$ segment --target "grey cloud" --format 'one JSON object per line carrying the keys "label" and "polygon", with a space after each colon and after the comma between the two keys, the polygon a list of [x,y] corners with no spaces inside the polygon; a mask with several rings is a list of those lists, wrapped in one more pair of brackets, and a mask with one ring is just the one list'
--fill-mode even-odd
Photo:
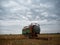
{"label": "grey cloud", "polygon": [[[47,12],[49,15],[55,14],[56,13],[57,16],[59,16],[60,13],[59,13],[59,9],[57,10],[56,8],[59,8],[59,7],[56,7],[58,3],[55,2],[59,2],[55,0],[55,1],[53,0],[52,2],[51,0],[47,1],[47,0],[43,1],[41,0],[41,1],[40,0],[36,0],[36,1],[32,0],[32,5],[36,5],[37,6],[38,5],[39,7],[41,2],[42,3],[45,2],[45,4],[49,4],[49,3],[52,4],[54,6],[53,8],[44,8],[42,9],[40,7],[39,8],[36,8],[34,7],[34,8],[33,7],[31,8],[31,7],[28,7],[28,5],[25,5],[19,2],[19,0],[15,1],[16,3],[18,3],[20,6],[21,4],[25,7],[29,8],[32,13],[32,18],[30,20],[34,20],[34,18],[36,18],[36,15],[39,15],[42,18],[44,19],[45,17],[44,16],[41,16],[41,13],[43,13],[43,12],[36,12],[35,10],[43,10],[43,9],[46,9],[44,11]],[[2,9],[1,9],[3,12],[1,12],[2,17],[7,17],[8,15],[11,15],[15,13],[15,15],[17,15],[18,16],[18,13],[20,15],[22,14],[22,15],[26,15],[27,12],[24,13],[22,10],[23,13],[20,13],[21,11],[17,10],[16,12],[13,13],[10,11],[12,9],[7,7],[7,8],[5,8],[3,6],[1,6]],[[48,19],[50,20],[51,19],[55,20],[57,17],[48,16],[48,17],[46,17]],[[16,20],[17,18],[12,17],[10,19],[15,19]],[[37,2],[40,2],[37,5],[36,4]],[[5,1],[5,2],[8,2],[8,1]],[[3,0],[2,2],[4,2]],[[30,4],[29,6],[31,6]],[[50,2],[48,3],[48,2]],[[7,13],[7,12],[9,12]],[[14,0],[13,0],[14,1]],[[2,5],[2,4],[1,4]],[[13,10],[12,10],[13,11]],[[26,10],[25,10],[26,11]]]}
{"label": "grey cloud", "polygon": [[[30,20],[34,20],[34,18],[36,18],[37,15],[40,17],[40,19],[47,19],[47,20],[51,20],[52,19],[52,20],[59,20],[60,13],[59,12],[60,9],[59,8],[60,6],[59,6],[59,3],[60,1],[59,0],[45,0],[43,1],[43,0],[32,0],[32,4],[28,6],[28,5],[24,5],[24,4],[22,4],[21,2],[19,2],[19,0],[18,0],[17,1],[15,0],[16,3],[18,3],[19,5],[23,5],[24,7],[26,7],[30,9],[30,12],[32,12],[31,16],[32,15],[32,18],[29,18]],[[3,2],[9,2],[10,0],[9,1],[6,0],[6,1],[1,1],[1,5],[0,5],[1,7],[0,7],[0,10],[2,10],[2,12],[0,12],[1,15],[0,18],[2,21],[3,19],[8,19],[9,20],[9,19],[15,19],[15,20],[20,18],[23,18],[18,15],[23,15],[26,16],[26,14],[27,12],[26,11],[27,9],[25,10],[25,13],[24,10],[23,11],[22,10],[20,11],[20,10],[16,10],[16,12],[14,12],[13,13],[10,11],[12,9],[8,7],[4,7],[2,6]],[[53,7],[50,8],[44,8],[44,7],[42,8],[41,7],[36,8],[36,7],[33,7],[31,5],[34,5],[37,6],[37,5],[40,6],[40,3],[42,3],[42,4],[48,4],[47,6],[49,6],[50,3]],[[41,13],[46,12],[48,13],[48,16],[46,17],[44,15],[42,16]],[[43,12],[40,11],[40,12],[37,12],[35,10],[43,10]],[[54,17],[52,16],[53,14],[57,15],[57,17]],[[13,18],[12,14],[15,15]],[[15,16],[18,17],[18,18],[15,18]],[[11,0],[11,1],[14,1],[14,0]],[[11,17],[8,16],[11,15]],[[38,4],[36,5],[36,4]],[[50,16],[50,15],[52,15]],[[8,18],[10,18],[8,19]],[[24,0],[23,0],[24,1]],[[37,3],[38,2],[38,3]],[[31,7],[30,7],[31,6]],[[13,11],[13,10],[12,10]],[[23,19],[22,20],[23,20]]]}
{"label": "grey cloud", "polygon": [[[19,20],[21,21],[24,20],[27,21],[28,20],[28,21],[39,21],[39,22],[44,22],[45,23],[44,20],[46,20],[47,21],[46,24],[43,24],[42,28],[44,28],[45,29],[45,27],[47,28],[50,29],[51,27],[48,26],[52,26],[54,28],[55,28],[54,25],[58,27],[57,29],[59,30],[59,25],[58,24],[60,24],[59,20],[60,21],[60,5],[59,4],[60,4],[60,0],[31,0],[31,3],[28,3],[28,0],[0,0],[0,20],[7,20],[7,21],[10,20],[10,21],[13,20],[16,21],[16,20]],[[16,3],[16,5],[12,4],[12,5],[7,5],[8,4],[11,4],[7,2],[13,1],[12,3]],[[31,14],[27,14],[28,12],[31,12]],[[52,23],[53,23],[53,20],[55,24],[53,25]],[[55,21],[59,23],[55,23]],[[0,29],[3,28],[2,26]],[[6,4],[5,6],[4,4]],[[45,14],[43,14],[44,12]],[[29,15],[31,16],[29,17]],[[47,23],[49,23],[48,25]],[[50,22],[52,22],[50,23]],[[43,26],[45,26],[43,27]],[[4,28],[6,28],[4,27]],[[6,5],[7,5],[7,6]],[[14,6],[13,5],[14,5]],[[45,12],[46,12],[46,13]],[[28,15],[28,16],[27,16]],[[46,25],[47,25],[47,26]],[[12,28],[11,28],[12,29]],[[1,32],[2,32],[2,31]]]}

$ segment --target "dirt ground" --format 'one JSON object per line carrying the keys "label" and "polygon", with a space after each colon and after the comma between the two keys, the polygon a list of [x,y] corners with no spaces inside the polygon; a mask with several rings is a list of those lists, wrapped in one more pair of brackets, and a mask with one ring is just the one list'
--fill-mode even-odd
{"label": "dirt ground", "polygon": [[29,39],[27,38],[22,35],[0,35],[0,45],[60,45],[60,34],[40,34],[37,36],[41,39]]}

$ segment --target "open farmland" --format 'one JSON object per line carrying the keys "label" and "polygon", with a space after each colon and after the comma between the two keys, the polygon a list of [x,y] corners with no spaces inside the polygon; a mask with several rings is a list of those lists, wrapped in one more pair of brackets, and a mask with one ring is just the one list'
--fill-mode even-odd
{"label": "open farmland", "polygon": [[26,36],[19,34],[21,35],[17,34],[15,35],[0,35],[0,45],[60,45],[60,34],[40,34],[37,36],[41,39],[29,39],[25,37]]}

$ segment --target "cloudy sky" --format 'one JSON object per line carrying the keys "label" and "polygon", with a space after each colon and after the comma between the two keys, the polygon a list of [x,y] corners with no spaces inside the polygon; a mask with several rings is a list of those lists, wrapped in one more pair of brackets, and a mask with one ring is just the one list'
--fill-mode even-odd
{"label": "cloudy sky", "polygon": [[31,23],[36,23],[40,24],[41,32],[42,33],[55,33],[59,32],[60,34],[60,0],[0,0],[0,34],[21,34],[22,32],[22,28],[25,26],[29,25]]}

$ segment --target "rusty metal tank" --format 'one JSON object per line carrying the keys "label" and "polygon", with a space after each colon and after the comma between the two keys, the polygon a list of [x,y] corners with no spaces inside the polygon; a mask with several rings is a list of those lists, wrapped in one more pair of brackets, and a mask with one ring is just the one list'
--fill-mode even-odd
{"label": "rusty metal tank", "polygon": [[32,37],[33,36],[37,36],[37,34],[40,34],[40,25],[38,24],[31,24],[29,25],[24,27],[22,31],[23,36],[24,35],[27,35]]}

